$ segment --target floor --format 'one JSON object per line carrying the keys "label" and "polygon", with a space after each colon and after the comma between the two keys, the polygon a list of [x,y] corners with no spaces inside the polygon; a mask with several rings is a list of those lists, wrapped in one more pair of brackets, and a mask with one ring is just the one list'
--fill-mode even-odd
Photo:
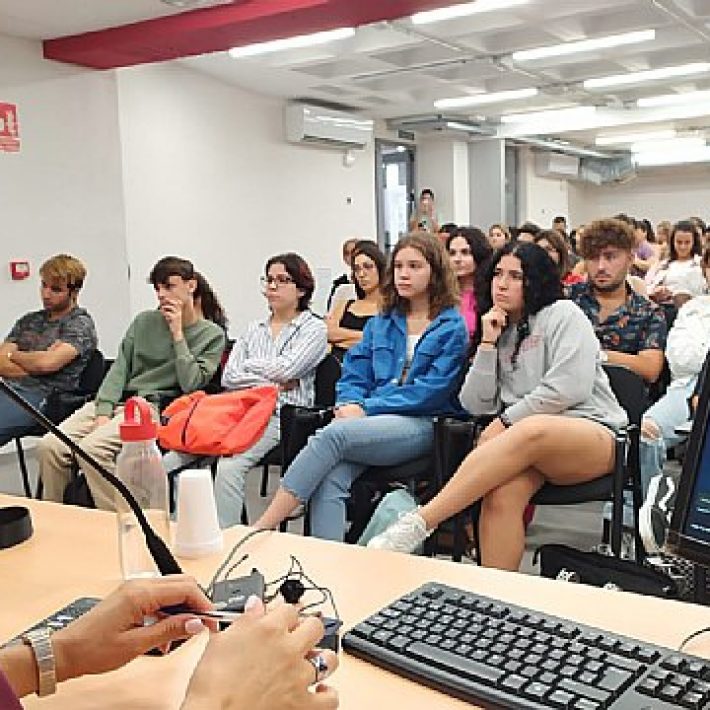
{"label": "floor", "polygon": [[[521,566],[521,571],[528,574],[537,574],[538,570],[532,565],[532,558],[535,550],[541,545],[551,542],[560,542],[579,549],[589,549],[599,543],[601,532],[601,503],[589,503],[584,505],[559,507],[553,506],[538,507],[534,520],[529,528],[526,543],[526,553]],[[23,488],[15,451],[12,444],[0,449],[0,492],[15,495],[23,495]],[[263,510],[269,499],[259,496],[259,486],[261,478],[261,469],[252,472],[248,478],[247,503],[250,517],[253,521]],[[28,439],[26,449],[29,468],[34,490],[37,466],[34,454],[33,439]],[[273,466],[270,471],[269,491],[273,492],[278,484],[279,469]],[[292,523],[290,530],[298,531],[299,527],[297,523]]]}

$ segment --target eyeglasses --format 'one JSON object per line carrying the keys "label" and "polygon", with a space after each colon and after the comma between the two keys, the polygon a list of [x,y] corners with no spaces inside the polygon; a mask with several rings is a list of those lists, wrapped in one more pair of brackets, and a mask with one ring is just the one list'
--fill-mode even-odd
{"label": "eyeglasses", "polygon": [[367,262],[359,265],[353,265],[352,270],[354,274],[369,272],[375,269],[375,264],[371,262]]}
{"label": "eyeglasses", "polygon": [[278,274],[275,276],[263,276],[259,279],[263,288],[276,287],[277,289],[283,286],[294,283],[294,281],[288,274]]}

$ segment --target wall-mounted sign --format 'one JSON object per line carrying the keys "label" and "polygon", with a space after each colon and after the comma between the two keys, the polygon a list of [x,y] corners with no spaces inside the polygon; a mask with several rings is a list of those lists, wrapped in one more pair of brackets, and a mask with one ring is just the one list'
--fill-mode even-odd
{"label": "wall-mounted sign", "polygon": [[19,152],[20,148],[19,126],[17,114],[17,106],[14,104],[0,102],[0,152]]}

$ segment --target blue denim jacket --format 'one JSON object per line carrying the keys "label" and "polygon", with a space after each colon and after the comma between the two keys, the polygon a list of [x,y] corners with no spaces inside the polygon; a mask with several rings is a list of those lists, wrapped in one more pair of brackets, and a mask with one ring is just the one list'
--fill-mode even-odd
{"label": "blue denim jacket", "polygon": [[414,416],[432,416],[440,414],[453,414],[462,412],[457,396],[468,343],[468,335],[464,320],[455,308],[446,308],[432,321],[416,344],[411,365],[404,383],[399,385],[406,358],[407,336],[406,316],[396,311],[371,318],[364,330],[362,341],[348,351],[343,366],[343,373],[337,385],[336,404],[359,403],[368,415],[391,413]]}

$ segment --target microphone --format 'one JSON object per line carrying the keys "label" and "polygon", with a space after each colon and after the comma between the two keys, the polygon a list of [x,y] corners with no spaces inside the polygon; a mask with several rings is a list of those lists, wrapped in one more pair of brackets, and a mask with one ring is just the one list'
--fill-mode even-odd
{"label": "microphone", "polygon": [[143,511],[127,487],[121,480],[111,473],[63,432],[48,418],[12,388],[4,379],[0,377],[0,390],[31,416],[36,422],[63,442],[77,457],[82,459],[92,467],[119,492],[136,517],[145,537],[147,547],[161,575],[181,574],[182,570],[166,544],[157,534],[150,525]]}

